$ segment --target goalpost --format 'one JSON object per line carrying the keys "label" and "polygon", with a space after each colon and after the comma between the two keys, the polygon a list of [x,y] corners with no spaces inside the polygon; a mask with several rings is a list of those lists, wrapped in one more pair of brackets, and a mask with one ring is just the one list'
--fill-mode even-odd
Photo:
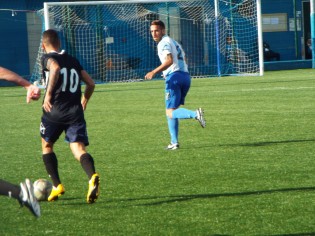
{"label": "goalpost", "polygon": [[[44,30],[51,28],[57,30],[61,39],[62,48],[79,59],[83,66],[97,82],[121,82],[142,80],[147,72],[157,67],[160,63],[156,51],[156,45],[149,32],[151,20],[160,19],[166,24],[167,34],[182,44],[186,54],[189,70],[192,77],[205,77],[229,75],[263,75],[263,61],[260,16],[260,0],[137,0],[129,1],[51,2],[44,3],[44,9],[38,12],[42,18]],[[40,46],[37,60],[32,77],[33,81],[41,79],[40,59],[43,53]]]}

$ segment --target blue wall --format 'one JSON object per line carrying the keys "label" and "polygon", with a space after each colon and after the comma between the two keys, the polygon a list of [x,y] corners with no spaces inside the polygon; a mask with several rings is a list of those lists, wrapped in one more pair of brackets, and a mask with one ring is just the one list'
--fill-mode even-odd
{"label": "blue wall", "polygon": [[18,10],[38,10],[43,8],[43,2],[46,0],[16,0],[4,1],[4,0],[0,2],[0,9],[13,9],[17,10],[13,16],[11,11],[0,11],[0,27],[1,31],[0,44],[0,66],[10,69],[23,76],[26,76],[31,74],[29,67],[28,38],[26,20],[26,16],[25,12],[19,12]]}
{"label": "blue wall", "polygon": [[[0,66],[6,67],[19,73],[25,75],[29,74],[29,69],[27,39],[27,33],[25,13],[18,13],[14,16],[12,16],[12,12],[8,11],[0,11],[0,26],[1,30],[0,45],[1,56],[0,57]],[[25,9],[26,7],[23,1],[2,1],[0,7],[3,9]]]}

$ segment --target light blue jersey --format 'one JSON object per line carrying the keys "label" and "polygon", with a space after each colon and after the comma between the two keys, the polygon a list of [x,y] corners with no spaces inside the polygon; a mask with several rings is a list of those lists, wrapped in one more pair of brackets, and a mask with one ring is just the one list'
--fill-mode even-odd
{"label": "light blue jersey", "polygon": [[162,39],[158,44],[157,46],[158,50],[158,55],[161,62],[162,63],[164,63],[168,54],[172,54],[173,59],[173,63],[170,67],[163,71],[164,78],[165,77],[166,77],[170,74],[176,71],[187,72],[188,74],[188,67],[185,61],[185,54],[181,46],[178,42],[171,38],[167,35],[163,35]]}

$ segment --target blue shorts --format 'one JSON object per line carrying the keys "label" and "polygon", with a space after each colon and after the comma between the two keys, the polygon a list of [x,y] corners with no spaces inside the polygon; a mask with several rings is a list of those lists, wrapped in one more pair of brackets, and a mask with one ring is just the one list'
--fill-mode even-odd
{"label": "blue shorts", "polygon": [[167,76],[165,82],[165,101],[166,109],[175,109],[179,107],[180,105],[184,105],[185,99],[186,96],[190,88],[191,83],[190,74],[186,72],[176,71]]}
{"label": "blue shorts", "polygon": [[42,116],[40,127],[40,132],[41,136],[46,142],[55,143],[63,132],[64,130],[65,134],[65,141],[70,143],[77,142],[81,142],[86,146],[90,145],[89,144],[86,126],[86,122],[84,121],[72,124],[62,124],[51,122],[43,117]]}

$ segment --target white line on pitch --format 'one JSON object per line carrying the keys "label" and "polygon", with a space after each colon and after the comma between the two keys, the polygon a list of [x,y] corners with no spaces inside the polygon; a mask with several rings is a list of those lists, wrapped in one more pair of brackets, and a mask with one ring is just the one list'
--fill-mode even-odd
{"label": "white line on pitch", "polygon": [[315,89],[315,87],[299,87],[295,88],[281,87],[273,87],[275,88],[270,88],[254,89],[249,89],[233,90],[217,91],[212,91],[216,93],[229,92],[249,92],[262,91],[266,91],[283,90],[296,90],[311,89]]}

